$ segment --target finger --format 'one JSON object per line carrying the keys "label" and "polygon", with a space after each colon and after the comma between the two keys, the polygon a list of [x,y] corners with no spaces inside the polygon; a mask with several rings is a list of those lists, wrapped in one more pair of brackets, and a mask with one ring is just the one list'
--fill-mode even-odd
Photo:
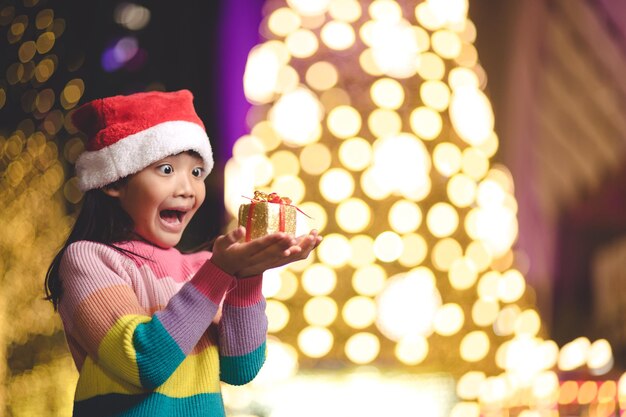
{"label": "finger", "polygon": [[278,233],[270,235],[255,240],[246,244],[245,251],[247,257],[256,258],[268,256],[282,252],[292,246],[296,244],[296,241],[290,236],[284,233]]}

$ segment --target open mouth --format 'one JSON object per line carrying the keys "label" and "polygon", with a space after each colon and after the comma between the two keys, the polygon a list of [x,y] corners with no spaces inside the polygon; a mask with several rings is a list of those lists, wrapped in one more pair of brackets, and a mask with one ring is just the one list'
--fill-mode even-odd
{"label": "open mouth", "polygon": [[173,225],[182,223],[184,217],[187,212],[179,210],[173,209],[168,209],[160,211],[160,216],[162,220],[169,224]]}

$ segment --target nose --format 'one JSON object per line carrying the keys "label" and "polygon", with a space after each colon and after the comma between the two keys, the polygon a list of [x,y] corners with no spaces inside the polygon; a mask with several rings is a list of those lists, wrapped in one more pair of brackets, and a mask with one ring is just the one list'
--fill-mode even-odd
{"label": "nose", "polygon": [[193,187],[192,180],[193,180],[190,176],[183,173],[181,173],[177,176],[176,191],[176,196],[185,197],[189,198],[195,196],[195,188]]}

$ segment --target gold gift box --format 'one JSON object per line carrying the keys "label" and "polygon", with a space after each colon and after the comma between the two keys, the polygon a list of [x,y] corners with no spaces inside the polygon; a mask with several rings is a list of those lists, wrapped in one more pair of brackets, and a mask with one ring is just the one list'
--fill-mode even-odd
{"label": "gold gift box", "polygon": [[[257,201],[253,200],[250,204],[242,204],[239,208],[239,214],[238,219],[239,225],[246,227],[246,242],[269,234],[279,232],[284,232],[294,236],[296,232],[296,208],[291,205],[266,201]],[[282,222],[283,228],[280,227]]]}

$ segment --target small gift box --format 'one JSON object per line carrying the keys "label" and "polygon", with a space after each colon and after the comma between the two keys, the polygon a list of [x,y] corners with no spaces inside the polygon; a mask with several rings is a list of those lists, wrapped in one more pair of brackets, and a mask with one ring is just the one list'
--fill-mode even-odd
{"label": "small gift box", "polygon": [[291,204],[291,200],[286,197],[281,197],[274,193],[267,194],[259,191],[255,191],[254,196],[248,204],[242,204],[239,208],[238,223],[246,228],[246,235],[245,240],[247,241],[270,234],[278,232],[284,232],[294,236],[296,232],[296,207]]}

